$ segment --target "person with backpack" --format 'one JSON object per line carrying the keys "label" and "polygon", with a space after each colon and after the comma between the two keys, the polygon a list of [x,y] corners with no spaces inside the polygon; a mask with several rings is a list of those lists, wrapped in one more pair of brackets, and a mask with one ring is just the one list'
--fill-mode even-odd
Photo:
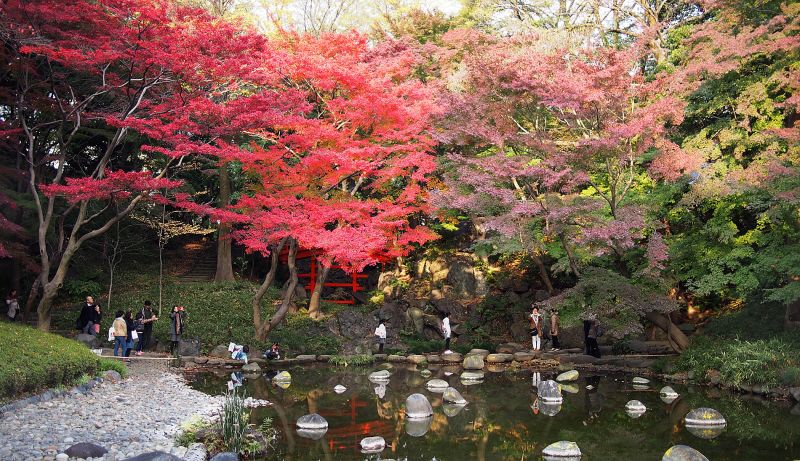
{"label": "person with backpack", "polygon": [[136,330],[139,337],[139,340],[136,347],[136,355],[142,355],[144,351],[148,346],[152,335],[153,322],[159,318],[153,314],[151,302],[149,300],[144,302],[144,306],[136,316]]}
{"label": "person with backpack", "polygon": [[379,325],[375,328],[374,334],[378,340],[379,348],[378,353],[383,354],[386,341],[387,334],[385,324],[385,320],[379,320]]}
{"label": "person with backpack", "polygon": [[530,315],[530,332],[532,340],[532,345],[533,351],[541,351],[541,340],[543,333],[543,327],[542,316],[539,312],[538,307],[533,307],[532,313]]}
{"label": "person with backpack", "polygon": [[126,347],[128,331],[127,330],[127,325],[124,318],[124,313],[121,309],[116,312],[116,317],[112,324],[114,341],[114,349],[113,354],[115,357],[119,355],[124,356]]}

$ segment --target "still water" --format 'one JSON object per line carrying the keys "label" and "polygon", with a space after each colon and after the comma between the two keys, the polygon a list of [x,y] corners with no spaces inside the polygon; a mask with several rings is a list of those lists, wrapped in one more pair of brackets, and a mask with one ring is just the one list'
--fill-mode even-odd
{"label": "still water", "polygon": [[[561,407],[549,407],[538,401],[535,379],[554,379],[556,372],[543,372],[538,376],[531,371],[487,373],[483,382],[472,385],[462,385],[457,370],[438,369],[427,379],[413,368],[401,365],[392,367],[390,382],[384,386],[370,382],[367,375],[378,368],[342,368],[323,366],[288,368],[293,380],[285,389],[269,380],[270,373],[242,381],[248,396],[273,402],[272,406],[252,410],[251,421],[257,425],[264,417],[271,417],[280,434],[276,448],[268,460],[372,460],[385,459],[439,461],[472,460],[540,460],[543,448],[558,440],[576,441],[583,453],[582,461],[621,460],[661,460],[664,451],[672,445],[683,444],[697,449],[712,461],[777,460],[800,460],[800,404],[794,408],[787,402],[768,402],[707,388],[671,385],[681,396],[667,405],[660,398],[657,391],[665,384],[652,381],[647,389],[635,389],[628,375],[581,375],[565,392]],[[698,437],[684,427],[682,418],[690,409],[709,406],[721,411],[728,423],[723,432],[712,439]],[[402,412],[406,397],[414,392],[427,396],[434,408],[434,418],[421,423],[407,420]],[[322,439],[313,440],[299,436],[295,426],[296,418],[309,413],[319,413],[328,421],[329,429]],[[460,410],[442,402],[441,394],[427,390],[424,383],[433,378],[445,379],[470,402]],[[232,375],[220,373],[202,373],[193,378],[193,387],[211,394],[224,394]],[[359,442],[367,436],[382,436],[388,444],[383,452],[371,455],[361,454]],[[648,409],[641,417],[633,418],[625,414],[625,403],[633,399],[641,401]],[[333,390],[339,383],[348,389],[339,395]]]}

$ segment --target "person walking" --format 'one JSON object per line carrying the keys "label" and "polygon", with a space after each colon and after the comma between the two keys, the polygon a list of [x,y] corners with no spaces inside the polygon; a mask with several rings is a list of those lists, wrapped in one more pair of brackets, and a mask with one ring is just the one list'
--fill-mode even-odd
{"label": "person walking", "polygon": [[151,302],[149,300],[144,302],[144,306],[138,314],[137,313],[136,319],[139,323],[137,325],[137,332],[139,336],[139,340],[136,347],[136,355],[142,355],[148,346],[152,335],[153,322],[159,319],[153,314]]}
{"label": "person walking", "polygon": [[560,344],[558,336],[559,334],[559,323],[560,321],[558,311],[554,308],[551,313],[550,320],[550,334],[552,342],[552,351],[560,351]]}
{"label": "person walking", "polygon": [[541,340],[543,333],[543,327],[542,316],[539,312],[538,307],[533,307],[532,313],[530,315],[530,332],[532,340],[532,345],[533,351],[541,351]]}
{"label": "person walking", "polygon": [[452,334],[449,317],[449,312],[442,313],[442,332],[445,339],[444,353],[453,353],[450,349],[451,334]]}
{"label": "person walking", "polygon": [[[116,317],[112,325],[114,337],[114,349],[113,354],[115,357],[120,355],[124,357],[127,339],[127,326],[123,317],[124,315],[123,311],[119,310],[116,313]],[[117,353],[121,351],[121,354]]]}
{"label": "person walking", "polygon": [[596,318],[590,319],[590,327],[587,336],[587,354],[599,358],[601,356],[597,339],[601,335],[600,330],[600,321]]}
{"label": "person walking", "polygon": [[7,306],[7,317],[10,322],[15,322],[19,313],[19,304],[18,297],[16,289],[12,289],[7,296],[5,301]]}
{"label": "person walking", "polygon": [[385,320],[381,319],[379,323],[374,332],[374,334],[378,339],[379,348],[378,353],[383,355],[386,338],[387,334],[385,324]]}
{"label": "person walking", "polygon": [[170,331],[171,335],[171,341],[170,354],[179,354],[179,349],[181,337],[185,329],[185,321],[187,314],[184,307],[175,305],[170,315],[171,321]]}

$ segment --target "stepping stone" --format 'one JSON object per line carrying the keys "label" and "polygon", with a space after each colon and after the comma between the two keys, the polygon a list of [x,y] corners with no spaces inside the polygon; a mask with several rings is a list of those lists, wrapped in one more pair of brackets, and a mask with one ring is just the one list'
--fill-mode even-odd
{"label": "stepping stone", "polygon": [[579,376],[579,372],[576,370],[569,370],[558,375],[556,379],[556,381],[562,382],[563,381],[573,381],[577,380]]}
{"label": "stepping stone", "polygon": [[455,388],[451,387],[447,387],[443,393],[442,397],[445,402],[462,405],[465,405],[467,402],[459,392]]}
{"label": "stepping stone", "polygon": [[700,408],[691,410],[684,418],[685,423],[687,427],[692,426],[704,427],[707,426],[723,426],[727,424],[725,419],[719,411],[711,408],[702,407]]}
{"label": "stepping stone", "polygon": [[664,454],[661,461],[710,461],[702,453],[686,445],[677,445],[669,448]]}
{"label": "stepping stone", "polygon": [[513,354],[514,360],[520,362],[524,362],[533,360],[536,358],[536,354],[528,352],[517,352]]}
{"label": "stepping stone", "polygon": [[582,456],[579,447],[575,442],[567,441],[560,441],[549,445],[543,450],[542,455],[545,457],[551,457],[557,459],[575,458],[578,459]]}
{"label": "stepping stone", "polygon": [[361,448],[362,452],[367,453],[376,453],[382,451],[385,447],[386,443],[383,437],[377,436],[367,437],[362,439],[360,443]]}
{"label": "stepping stone", "polygon": [[428,363],[433,364],[441,363],[442,361],[441,357],[439,355],[435,354],[430,354],[426,355]]}
{"label": "stepping stone", "polygon": [[513,354],[509,353],[499,353],[495,354],[489,354],[486,358],[486,362],[491,363],[506,363],[511,362],[514,358]]}
{"label": "stepping stone", "polygon": [[459,353],[454,352],[450,353],[442,354],[441,357],[442,361],[446,363],[461,363],[463,360],[463,356]]}
{"label": "stepping stone", "polygon": [[407,361],[413,364],[419,364],[426,363],[428,358],[424,355],[416,354],[412,354],[407,357]]}
{"label": "stepping stone", "polygon": [[469,370],[478,370],[483,369],[484,365],[484,360],[483,356],[475,354],[468,354],[464,359],[462,365],[464,369]]}
{"label": "stepping stone", "polygon": [[646,408],[644,404],[637,400],[629,400],[625,406],[625,410],[629,417],[636,418],[640,417],[646,412]]}
{"label": "stepping stone", "polygon": [[433,414],[433,410],[431,405],[427,398],[423,394],[416,393],[409,396],[406,400],[405,408],[407,418],[412,419],[430,418]]}
{"label": "stepping stone", "polygon": [[641,384],[639,385],[649,384],[650,382],[648,379],[640,377],[634,377],[632,381],[635,384]]}
{"label": "stepping stone", "polygon": [[387,359],[389,362],[393,362],[398,363],[406,362],[406,357],[398,355],[389,355]]}
{"label": "stepping stone", "polygon": [[98,458],[103,456],[109,451],[103,447],[91,443],[83,442],[72,445],[63,452],[73,458]]}
{"label": "stepping stone", "polygon": [[485,375],[482,371],[465,371],[461,374],[460,378],[462,382],[471,382],[475,383],[479,382],[483,380]]}
{"label": "stepping stone", "polygon": [[382,370],[371,373],[368,378],[369,380],[374,382],[379,381],[387,381],[390,379],[391,373],[387,370]]}
{"label": "stepping stone", "polygon": [[426,383],[426,387],[429,389],[434,389],[438,390],[442,392],[449,387],[449,385],[446,381],[439,379],[432,379]]}
{"label": "stepping stone", "polygon": [[483,349],[471,349],[468,353],[467,355],[480,355],[481,357],[485,357],[489,355],[491,353],[487,350]]}
{"label": "stepping stone", "polygon": [[304,429],[319,430],[328,428],[328,423],[323,417],[315,413],[302,416],[296,420],[296,424],[298,428]]}
{"label": "stepping stone", "polygon": [[277,383],[282,382],[287,382],[291,381],[292,377],[288,371],[281,371],[272,378],[272,381]]}

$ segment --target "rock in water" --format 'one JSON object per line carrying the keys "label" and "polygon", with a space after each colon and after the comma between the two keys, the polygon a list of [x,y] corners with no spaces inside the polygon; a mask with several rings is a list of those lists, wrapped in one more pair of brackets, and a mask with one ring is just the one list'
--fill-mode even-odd
{"label": "rock in water", "polygon": [[368,378],[371,382],[384,382],[390,380],[391,373],[387,370],[382,370],[371,373]]}
{"label": "rock in water", "polygon": [[124,461],[183,461],[183,459],[171,454],[161,451],[150,452],[141,454],[130,458],[125,459]]}
{"label": "rock in water", "polygon": [[432,417],[433,411],[431,404],[423,394],[416,393],[409,396],[406,400],[406,417],[412,419],[418,419]]}
{"label": "rock in water", "polygon": [[81,442],[71,446],[63,452],[72,458],[98,458],[104,456],[108,451],[102,447],[91,443]]}
{"label": "rock in water", "polygon": [[383,437],[377,436],[367,437],[361,440],[360,444],[362,452],[369,453],[376,453],[382,451],[385,447],[386,443]]}
{"label": "rock in water", "polygon": [[562,407],[561,403],[552,403],[542,402],[539,407],[542,414],[548,416],[553,416],[557,415],[560,411]]}
{"label": "rock in water", "polygon": [[637,418],[641,416],[646,412],[646,408],[644,404],[637,400],[631,400],[626,403],[625,408],[626,412],[629,416],[633,418]]}
{"label": "rock in water", "polygon": [[448,388],[449,384],[445,381],[440,379],[432,379],[426,383],[426,387],[430,390],[437,390],[441,392]]}
{"label": "rock in water", "polygon": [[726,421],[721,413],[715,409],[702,407],[704,408],[693,409],[684,418],[686,426],[704,427],[711,426],[722,426],[726,425]]}
{"label": "rock in water", "polygon": [[660,391],[660,399],[665,403],[669,404],[676,400],[680,396],[674,389],[669,386],[664,386]]}
{"label": "rock in water", "polygon": [[341,385],[336,385],[334,388],[334,392],[338,394],[340,394],[346,391],[347,389],[345,386]]}
{"label": "rock in water", "polygon": [[561,387],[562,392],[564,392],[572,394],[576,394],[580,392],[580,390],[578,386],[574,384],[564,383],[565,384],[560,384],[560,389]]}
{"label": "rock in water", "polygon": [[575,458],[579,459],[582,455],[578,446],[575,442],[565,441],[560,441],[549,445],[542,452],[543,456],[548,457],[552,457],[558,459],[571,458]]}
{"label": "rock in water", "polygon": [[484,349],[471,349],[468,353],[468,355],[479,355],[483,357],[484,357],[488,356],[490,352],[488,350]]}
{"label": "rock in water", "polygon": [[462,367],[467,370],[478,370],[483,369],[484,365],[484,359],[482,355],[472,354],[473,355],[468,355],[464,358]]}
{"label": "rock in water", "polygon": [[537,389],[539,398],[543,400],[542,401],[550,403],[561,403],[563,400],[558,384],[552,380],[547,380],[540,383]]}
{"label": "rock in water", "polygon": [[476,383],[482,381],[484,378],[484,373],[481,371],[464,371],[460,377],[462,383]]}
{"label": "rock in water", "polygon": [[442,410],[444,414],[448,417],[455,417],[467,406],[463,404],[446,403],[442,405]]}
{"label": "rock in water", "polygon": [[246,364],[242,367],[242,371],[245,372],[252,372],[256,373],[261,372],[261,368],[258,364],[254,362],[249,362],[251,363]]}
{"label": "rock in water", "polygon": [[443,394],[442,398],[446,402],[463,405],[467,403],[467,402],[459,392],[455,388],[451,387],[447,387]]}
{"label": "rock in water", "polygon": [[424,369],[420,371],[420,375],[424,378],[428,378],[433,375],[431,371],[427,369]]}
{"label": "rock in water", "polygon": [[724,432],[726,428],[726,425],[706,426],[701,426],[687,425],[686,428],[688,432],[697,437],[702,439],[709,440],[716,438]]}
{"label": "rock in water", "polygon": [[556,379],[556,381],[562,382],[567,381],[573,381],[577,380],[579,376],[579,372],[576,370],[569,370],[558,375]]}
{"label": "rock in water", "polygon": [[710,461],[702,453],[688,446],[682,445],[677,445],[669,448],[664,454],[661,461]]}
{"label": "rock in water", "polygon": [[288,382],[292,380],[290,373],[286,371],[281,371],[272,378],[272,381],[277,383],[278,382]]}
{"label": "rock in water", "polygon": [[632,381],[634,384],[638,384],[642,385],[649,384],[650,381],[648,379],[640,377],[634,377]]}
{"label": "rock in water", "polygon": [[302,416],[297,420],[296,424],[299,428],[304,429],[319,430],[328,428],[328,423],[321,415],[315,413]]}
{"label": "rock in water", "polygon": [[406,433],[410,436],[415,437],[419,437],[423,436],[427,433],[431,426],[433,420],[432,416],[424,418],[406,418]]}
{"label": "rock in water", "polygon": [[318,440],[322,438],[326,433],[328,429],[297,429],[297,434],[301,437],[313,440]]}

